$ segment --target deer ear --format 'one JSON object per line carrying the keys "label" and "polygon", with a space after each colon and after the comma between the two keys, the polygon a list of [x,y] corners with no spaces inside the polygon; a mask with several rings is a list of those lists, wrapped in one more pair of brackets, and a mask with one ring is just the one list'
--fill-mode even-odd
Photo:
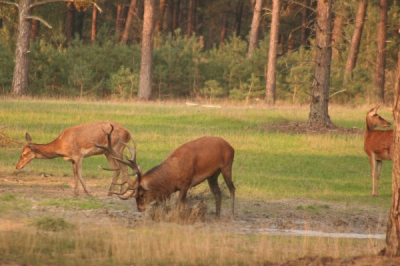
{"label": "deer ear", "polygon": [[146,191],[148,191],[149,190],[148,183],[147,181],[144,181],[140,183],[140,187],[144,189]]}
{"label": "deer ear", "polygon": [[31,143],[32,141],[32,139],[28,132],[26,132],[25,138],[28,143]]}
{"label": "deer ear", "polygon": [[28,148],[35,152],[39,152],[36,147],[32,145],[28,145]]}

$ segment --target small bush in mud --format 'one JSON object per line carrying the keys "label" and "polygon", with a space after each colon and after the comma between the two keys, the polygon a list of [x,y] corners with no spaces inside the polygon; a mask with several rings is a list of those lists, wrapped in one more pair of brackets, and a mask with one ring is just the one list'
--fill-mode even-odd
{"label": "small bush in mud", "polygon": [[37,228],[46,231],[58,232],[68,230],[73,228],[73,225],[69,223],[62,218],[43,217],[43,218],[38,219],[34,224]]}

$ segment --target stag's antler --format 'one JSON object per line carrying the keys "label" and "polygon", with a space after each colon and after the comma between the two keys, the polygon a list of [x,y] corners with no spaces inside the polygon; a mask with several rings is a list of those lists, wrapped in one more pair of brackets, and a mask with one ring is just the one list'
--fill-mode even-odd
{"label": "stag's antler", "polygon": [[[137,189],[139,185],[141,176],[140,166],[136,165],[136,142],[134,140],[134,148],[130,147],[128,144],[124,143],[124,144],[129,150],[133,159],[129,159],[126,155],[127,162],[120,158],[112,147],[111,138],[111,133],[113,132],[114,128],[112,124],[110,124],[111,128],[110,132],[106,132],[103,128],[103,132],[107,135],[107,146],[104,146],[97,143],[92,143],[96,147],[102,149],[110,153],[117,162],[119,167],[115,169],[111,169],[103,168],[104,170],[113,171],[121,171],[125,182],[119,183],[113,183],[114,185],[118,185],[122,186],[128,184],[125,190],[121,192],[110,192],[116,195],[121,199],[126,200],[133,196]],[[123,165],[130,167],[134,172],[131,174],[132,176],[137,175],[138,177],[136,184],[129,178],[130,175],[127,170]],[[125,196],[124,196],[129,190],[133,191]]]}

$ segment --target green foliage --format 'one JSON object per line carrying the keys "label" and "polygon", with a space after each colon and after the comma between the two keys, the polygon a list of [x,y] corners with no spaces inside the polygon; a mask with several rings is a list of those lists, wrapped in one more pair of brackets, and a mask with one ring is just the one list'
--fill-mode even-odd
{"label": "green foliage", "polygon": [[125,66],[121,66],[117,73],[111,74],[111,76],[109,82],[109,87],[113,96],[117,98],[126,99],[132,98],[133,96],[137,94],[138,90],[138,86],[139,76],[138,74],[133,74],[131,70],[128,68],[123,67]]}
{"label": "green foliage", "polygon": [[153,94],[157,95],[158,98],[183,97],[196,94],[199,88],[201,88],[202,76],[200,69],[204,63],[202,51],[203,45],[202,39],[195,36],[189,37],[182,37],[179,30],[175,32],[175,38],[170,34],[163,39],[159,35],[156,39],[156,43],[154,53],[154,76],[153,78],[154,90]]}
{"label": "green foliage", "polygon": [[205,98],[209,98],[210,103],[211,102],[213,98],[221,97],[224,95],[224,91],[222,87],[220,85],[218,81],[214,80],[209,80],[204,83],[204,87],[201,90],[201,95],[205,97]]}
{"label": "green foliage", "polygon": [[[31,96],[40,97],[71,97],[131,99],[137,93],[139,80],[141,51],[140,40],[141,20],[136,20],[132,28],[129,45],[120,45],[115,43],[115,18],[113,12],[106,12],[98,19],[98,32],[94,43],[90,42],[90,23],[84,23],[82,36],[76,36],[67,46],[65,35],[65,3],[53,3],[34,9],[33,14],[41,17],[50,23],[54,28],[40,27],[38,41],[31,42],[29,79]],[[229,98],[237,101],[261,99],[264,95],[269,45],[269,28],[264,26],[270,21],[270,15],[266,13],[260,33],[259,48],[255,50],[251,58],[247,58],[248,44],[245,37],[248,33],[243,30],[239,36],[233,35],[225,39],[224,43],[217,46],[221,21],[215,18],[226,6],[219,1],[206,1],[199,5],[199,12],[205,15],[201,35],[185,36],[179,28],[173,33],[158,32],[155,37],[153,64],[153,97],[157,99],[186,98]],[[351,40],[358,6],[357,2],[340,1],[334,3],[334,14],[346,18],[343,28],[343,39],[334,44],[339,50],[339,56],[332,61],[331,72],[330,93],[335,95],[329,102],[341,104],[361,104],[375,101],[375,92],[373,81],[376,56],[376,42],[379,5],[371,4],[368,8],[356,67],[351,77],[346,77],[349,82],[344,84],[344,67],[349,47],[347,40]],[[305,49],[299,45],[301,17],[299,10],[300,6],[290,4],[281,14],[280,35],[282,36],[276,68],[276,93],[278,101],[289,103],[302,104],[308,103],[313,81],[313,74],[315,54],[314,36],[312,32],[308,39],[310,46]],[[17,8],[5,4],[0,11],[2,22],[0,29],[0,95],[8,94],[11,90],[14,61],[14,51],[17,29]],[[394,87],[399,42],[397,30],[400,19],[398,6],[392,4],[388,13],[386,80],[386,95],[388,103],[393,96],[390,88]],[[108,11],[115,9],[115,3],[100,1],[102,8]],[[82,10],[79,15],[89,17],[91,13],[91,8]],[[244,26],[251,20],[243,19]],[[228,14],[228,20],[233,19],[232,14]],[[287,52],[290,46],[291,52]]]}
{"label": "green foliage", "polygon": [[1,42],[0,43],[0,91],[3,95],[9,92],[11,87],[13,73],[14,63],[14,55],[11,50],[5,43]]}

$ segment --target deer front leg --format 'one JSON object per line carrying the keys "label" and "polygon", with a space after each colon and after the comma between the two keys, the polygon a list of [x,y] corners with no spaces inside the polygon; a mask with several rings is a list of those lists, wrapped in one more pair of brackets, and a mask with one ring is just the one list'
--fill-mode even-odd
{"label": "deer front leg", "polygon": [[375,189],[376,166],[376,162],[377,162],[374,157],[373,154],[370,158],[371,172],[372,183],[372,187],[371,196],[376,196]]}
{"label": "deer front leg", "polygon": [[186,187],[181,188],[178,199],[178,207],[180,212],[182,212],[184,209],[186,201],[187,193],[190,187],[188,186],[184,186]]}

